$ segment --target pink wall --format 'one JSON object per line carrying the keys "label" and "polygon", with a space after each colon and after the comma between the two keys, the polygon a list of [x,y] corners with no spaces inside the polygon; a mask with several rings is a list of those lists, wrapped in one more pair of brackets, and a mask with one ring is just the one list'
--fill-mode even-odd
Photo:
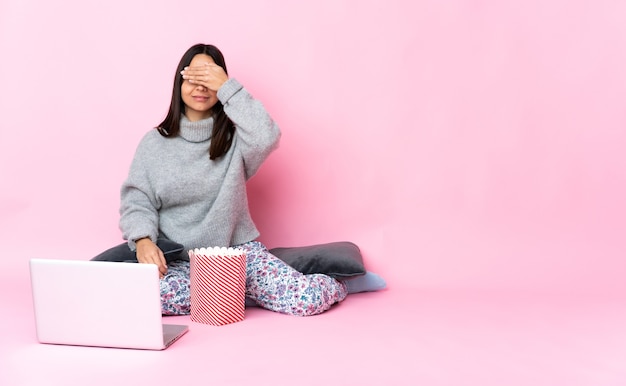
{"label": "pink wall", "polygon": [[96,5],[74,0],[59,3],[37,0],[2,0],[0,7],[0,132],[0,237],[4,246],[3,273],[22,272],[30,256],[87,258],[122,240],[117,227],[118,191],[139,138],[162,118],[168,103],[173,72],[181,54],[194,42],[214,43],[225,53],[230,73],[261,99],[283,129],[282,145],[250,184],[252,212],[268,246],[297,245],[348,239],[361,245],[369,268],[383,274],[392,286],[626,293],[624,236],[626,229],[626,109],[626,2],[607,0],[561,0],[351,1],[323,0],[306,4],[283,1],[111,1]]}

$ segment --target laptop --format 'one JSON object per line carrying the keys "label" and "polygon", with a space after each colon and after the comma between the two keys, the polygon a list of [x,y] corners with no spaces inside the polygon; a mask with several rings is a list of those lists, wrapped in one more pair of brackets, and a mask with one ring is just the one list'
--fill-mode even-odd
{"label": "laptop", "polygon": [[164,350],[189,330],[187,325],[162,324],[159,276],[157,265],[150,264],[43,259],[32,258],[30,262],[30,271],[37,338],[40,343],[53,344],[154,350]]}

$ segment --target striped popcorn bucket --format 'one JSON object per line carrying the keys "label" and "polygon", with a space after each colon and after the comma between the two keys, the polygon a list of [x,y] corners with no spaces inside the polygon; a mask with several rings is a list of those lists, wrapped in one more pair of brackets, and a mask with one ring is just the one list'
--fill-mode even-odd
{"label": "striped popcorn bucket", "polygon": [[240,321],[244,319],[245,305],[246,255],[244,251],[240,249],[214,247],[216,248],[199,248],[189,251],[190,263],[191,299],[191,321],[217,326],[223,325]]}

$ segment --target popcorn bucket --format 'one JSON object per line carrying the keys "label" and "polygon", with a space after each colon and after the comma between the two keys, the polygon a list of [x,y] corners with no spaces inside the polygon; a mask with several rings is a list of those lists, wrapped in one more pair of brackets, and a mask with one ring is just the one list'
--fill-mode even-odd
{"label": "popcorn bucket", "polygon": [[246,254],[242,249],[215,247],[213,248],[199,248],[189,251],[190,262],[191,300],[191,321],[217,326],[223,325],[240,321],[244,319],[245,307],[246,265]]}

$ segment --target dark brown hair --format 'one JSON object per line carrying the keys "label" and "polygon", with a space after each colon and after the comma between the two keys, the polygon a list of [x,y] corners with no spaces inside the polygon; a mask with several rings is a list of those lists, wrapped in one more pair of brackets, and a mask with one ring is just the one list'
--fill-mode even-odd
{"label": "dark brown hair", "polygon": [[[218,65],[227,73],[227,69],[223,55],[219,49],[213,45],[197,44],[187,50],[181,59],[177,67],[175,75],[170,106],[166,118],[156,127],[160,134],[166,137],[174,137],[178,135],[180,131],[180,120],[182,115],[185,110],[185,106],[181,94],[181,87],[183,80],[180,73],[185,67],[189,65],[194,57],[199,54],[204,54],[210,56],[214,61]],[[223,104],[219,101],[211,108],[214,121],[209,151],[210,159],[213,160],[222,156],[228,151],[231,145],[235,129],[233,122],[228,118],[223,110]]]}

